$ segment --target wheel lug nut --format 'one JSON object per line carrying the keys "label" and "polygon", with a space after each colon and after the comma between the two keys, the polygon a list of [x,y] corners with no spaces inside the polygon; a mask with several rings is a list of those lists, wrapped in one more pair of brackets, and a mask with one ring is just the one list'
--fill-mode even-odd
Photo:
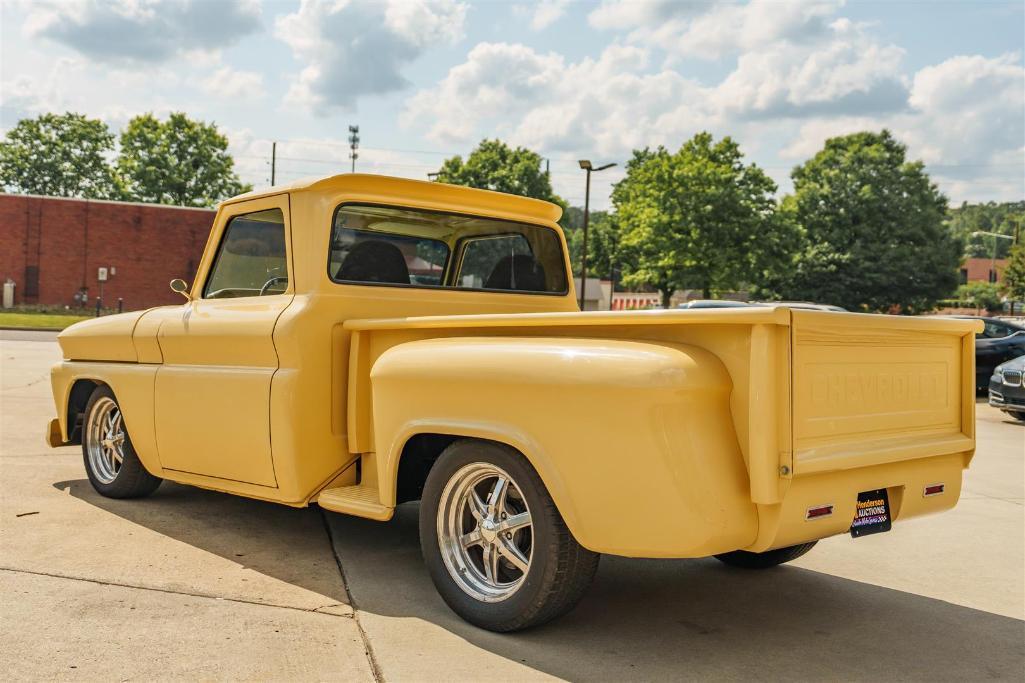
{"label": "wheel lug nut", "polygon": [[511,539],[512,537],[512,533],[507,531],[505,535],[507,539]]}

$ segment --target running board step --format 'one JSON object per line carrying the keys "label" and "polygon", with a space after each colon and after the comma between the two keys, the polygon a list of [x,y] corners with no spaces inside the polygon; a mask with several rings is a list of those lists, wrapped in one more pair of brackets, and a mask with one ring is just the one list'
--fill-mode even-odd
{"label": "running board step", "polygon": [[379,495],[376,489],[359,485],[351,485],[323,490],[316,499],[317,504],[322,508],[336,512],[367,518],[379,521],[387,521],[392,517],[393,508],[382,504],[379,499]]}

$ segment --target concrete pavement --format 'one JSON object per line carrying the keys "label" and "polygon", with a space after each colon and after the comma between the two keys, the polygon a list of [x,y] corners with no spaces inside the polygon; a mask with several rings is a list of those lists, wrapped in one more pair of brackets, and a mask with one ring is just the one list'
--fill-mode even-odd
{"label": "concrete pavement", "polygon": [[172,679],[467,680],[501,676],[513,680],[814,678],[947,680],[970,678],[1020,679],[1025,670],[1025,428],[984,405],[979,405],[979,454],[966,476],[963,500],[953,512],[897,525],[892,532],[860,539],[830,538],[794,564],[760,574],[730,569],[713,560],[661,561],[604,557],[594,586],[576,610],[562,620],[522,634],[495,635],[470,627],[454,616],[437,596],[419,558],[415,505],[403,505],[390,523],[380,524],[311,509],[297,510],[167,483],[145,501],[116,501],[96,496],[85,478],[79,447],[51,450],[42,444],[43,425],[53,412],[47,369],[60,355],[52,340],[3,332],[0,343],[0,667],[10,679]]}

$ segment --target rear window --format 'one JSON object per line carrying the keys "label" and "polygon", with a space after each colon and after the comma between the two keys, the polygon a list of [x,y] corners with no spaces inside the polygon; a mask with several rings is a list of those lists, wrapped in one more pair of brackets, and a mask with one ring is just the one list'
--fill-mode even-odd
{"label": "rear window", "polygon": [[365,205],[343,205],[337,210],[333,221],[328,273],[332,280],[340,283],[445,288],[542,294],[565,294],[568,290],[562,244],[555,230],[543,226],[464,215]]}

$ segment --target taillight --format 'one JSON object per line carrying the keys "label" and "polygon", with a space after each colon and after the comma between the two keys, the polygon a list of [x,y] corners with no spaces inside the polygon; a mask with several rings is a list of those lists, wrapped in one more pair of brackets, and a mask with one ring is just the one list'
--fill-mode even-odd
{"label": "taillight", "polygon": [[833,514],[834,505],[831,504],[827,505],[823,505],[811,507],[807,510],[806,516],[806,520],[810,520],[829,516]]}
{"label": "taillight", "polygon": [[944,493],[945,489],[945,484],[941,483],[936,484],[928,485],[924,487],[923,493],[923,497],[928,497],[938,495]]}

